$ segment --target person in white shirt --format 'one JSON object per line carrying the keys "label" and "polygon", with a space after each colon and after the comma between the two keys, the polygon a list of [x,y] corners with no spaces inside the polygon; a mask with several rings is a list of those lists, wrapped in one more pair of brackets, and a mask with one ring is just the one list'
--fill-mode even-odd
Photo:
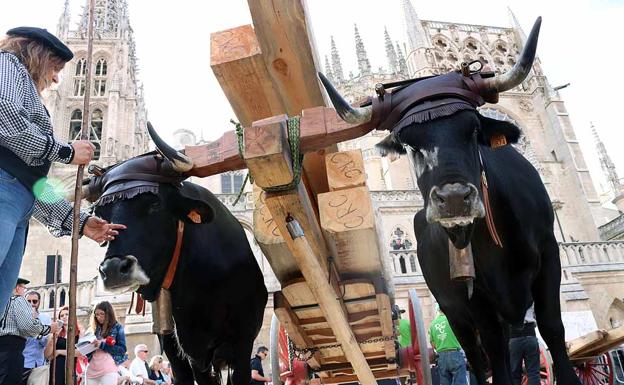
{"label": "person in white shirt", "polygon": [[130,368],[131,361],[132,360],[128,359],[118,366],[120,376],[118,385],[126,385],[143,384],[143,378],[136,376],[131,373]]}
{"label": "person in white shirt", "polygon": [[130,366],[130,373],[134,376],[138,377],[141,381],[138,383],[149,385],[156,385],[156,381],[150,380],[149,377],[149,366],[146,360],[148,356],[149,351],[146,344],[139,344],[135,346],[134,351],[135,357],[132,362]]}

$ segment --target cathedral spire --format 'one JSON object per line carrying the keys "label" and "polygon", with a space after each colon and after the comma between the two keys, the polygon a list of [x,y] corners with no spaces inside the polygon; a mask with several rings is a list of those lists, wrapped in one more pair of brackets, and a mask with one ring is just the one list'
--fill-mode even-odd
{"label": "cathedral spire", "polygon": [[399,73],[407,77],[409,76],[408,69],[404,55],[402,50],[397,40],[396,45],[396,50],[397,54],[398,66]]}
{"label": "cathedral spire", "polygon": [[328,57],[325,54],[325,76],[333,83],[337,82],[336,81],[333,74]]}
{"label": "cathedral spire", "polygon": [[340,83],[344,82],[344,75],[339,54],[334,41],[333,36],[331,36],[331,61],[333,72],[332,70],[336,83]]}
{"label": "cathedral spire", "polygon": [[369,75],[371,72],[371,68],[364,45],[361,38],[356,24],[354,24],[355,34],[356,56],[357,56],[359,72],[360,72],[360,76],[365,75]]}
{"label": "cathedral spire", "polygon": [[425,49],[429,46],[427,36],[424,27],[415,10],[410,0],[402,0],[402,10],[408,45],[406,55],[407,64],[410,71],[410,76],[419,76],[423,74],[420,72],[430,66],[425,55]]}
{"label": "cathedral spire", "polygon": [[618,177],[615,166],[607,152],[606,148],[600,138],[592,122],[591,123],[591,128],[599,158],[600,163],[604,173],[607,178],[608,183],[612,193],[617,197],[620,193],[622,186]]}
{"label": "cathedral spire", "polygon": [[513,28],[515,34],[518,41],[520,50],[522,49],[527,38],[526,35],[523,30],[514,13],[511,8],[511,7],[508,6],[508,14],[512,28]]}
{"label": "cathedral spire", "polygon": [[398,61],[397,54],[388,33],[387,28],[384,28],[385,47],[390,71],[391,73],[396,74],[400,72]]}
{"label": "cathedral spire", "polygon": [[60,17],[57,26],[57,30],[56,34],[59,39],[64,40],[67,38],[67,34],[69,30],[70,15],[69,6],[69,0],[65,0],[63,12]]}
{"label": "cathedral spire", "polygon": [[[95,32],[101,36],[120,38],[124,36],[125,32],[129,29],[128,12],[127,0],[99,0],[95,2],[94,17],[94,24]],[[83,9],[83,13],[81,17],[80,30],[86,32],[88,20],[88,0],[86,5]]]}

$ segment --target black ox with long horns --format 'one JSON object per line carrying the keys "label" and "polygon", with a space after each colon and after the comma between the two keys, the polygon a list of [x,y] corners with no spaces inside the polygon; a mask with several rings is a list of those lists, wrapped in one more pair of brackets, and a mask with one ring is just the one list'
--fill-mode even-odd
{"label": "black ox with long horns", "polygon": [[[552,355],[557,384],[580,384],[568,359],[560,310],[560,270],[559,248],[553,232],[553,210],[546,190],[533,166],[509,144],[518,141],[520,129],[508,122],[488,118],[477,112],[477,107],[498,101],[498,93],[517,87],[529,74],[534,60],[541,21],[538,17],[526,42],[520,58],[509,72],[496,76],[463,65],[461,70],[437,76],[418,79],[389,91],[379,86],[370,106],[352,108],[321,73],[320,77],[341,119],[354,124],[366,124],[391,132],[378,146],[383,153],[407,154],[415,171],[418,185],[424,199],[424,208],[414,216],[414,229],[418,244],[418,258],[426,283],[446,315],[464,350],[479,384],[485,385],[487,365],[492,369],[493,384],[512,384],[508,343],[509,327],[522,326],[527,309],[533,304],[538,327]],[[474,281],[470,284],[451,279],[449,261],[458,250],[472,253],[474,260]]]}
{"label": "black ox with long horns", "polygon": [[[110,222],[126,224],[127,229],[120,233],[109,245],[99,270],[105,289],[115,292],[136,291],[149,301],[155,301],[152,306],[154,318],[172,316],[174,324],[162,338],[164,350],[171,362],[177,384],[191,385],[195,382],[201,385],[219,384],[221,370],[227,367],[232,375],[227,384],[249,385],[251,373],[250,360],[254,340],[261,329],[267,296],[263,275],[257,263],[242,226],[226,207],[209,191],[195,184],[183,181],[188,177],[183,173],[192,168],[192,162],[183,154],[173,149],[160,139],[148,122],[148,130],[162,156],[156,153],[149,153],[97,172],[83,188],[83,196],[94,203],[95,213]],[[162,310],[165,293],[171,307],[164,305],[166,315]]]}

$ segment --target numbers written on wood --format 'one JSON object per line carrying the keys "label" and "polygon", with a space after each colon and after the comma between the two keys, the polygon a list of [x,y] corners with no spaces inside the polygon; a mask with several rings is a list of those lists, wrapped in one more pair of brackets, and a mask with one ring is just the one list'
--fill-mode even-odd
{"label": "numbers written on wood", "polygon": [[357,177],[363,174],[363,172],[348,154],[343,152],[338,152],[330,155],[330,162],[335,165],[340,172],[346,177],[350,179]]}
{"label": "numbers written on wood", "polygon": [[360,214],[360,209],[354,206],[353,202],[349,200],[349,197],[345,194],[339,194],[332,198],[328,203],[329,206],[336,209],[335,214],[336,221],[342,224],[345,228],[350,229],[356,228],[362,225],[364,221],[364,216]]}

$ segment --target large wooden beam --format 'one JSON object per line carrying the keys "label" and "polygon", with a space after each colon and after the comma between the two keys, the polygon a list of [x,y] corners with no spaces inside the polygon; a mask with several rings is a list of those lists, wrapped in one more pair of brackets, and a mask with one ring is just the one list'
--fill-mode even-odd
{"label": "large wooden beam", "polygon": [[260,248],[267,259],[276,277],[280,283],[291,281],[301,276],[301,272],[291,256],[287,246],[276,225],[265,203],[266,193],[255,185],[253,190],[254,202],[253,222],[254,230],[254,236]]}
{"label": "large wooden beam", "polygon": [[256,35],[266,67],[277,93],[282,96],[284,112],[291,116],[299,115],[303,109],[317,106],[321,106],[325,104],[317,76],[317,66],[318,60],[314,44],[314,37],[311,32],[305,2],[300,0],[248,0],[249,7]]}
{"label": "large wooden beam", "polygon": [[[328,255],[323,238],[304,184],[300,183],[296,189],[284,192],[267,194],[265,202],[278,228],[320,308],[341,345],[342,350],[353,364],[363,385],[375,385],[375,381],[371,371],[367,365],[362,351],[358,345],[356,337],[348,324],[346,305],[340,301],[338,293],[327,278],[332,276],[327,261]],[[285,172],[279,167],[272,167],[274,163],[268,164],[263,161],[262,154],[254,153],[252,158],[247,158],[246,150],[246,161],[252,174],[263,174],[264,181],[286,179],[290,173],[283,175],[274,175],[280,172]],[[264,130],[262,125],[257,124],[245,130],[245,135],[251,137],[270,137],[274,141],[281,141],[280,135],[284,135],[283,130]],[[299,222],[306,236],[292,239],[286,225],[287,220],[292,218]],[[269,145],[262,145],[265,150],[272,151],[273,147]],[[289,156],[285,149],[282,154],[286,162]],[[273,127],[275,122],[266,122],[266,126]]]}
{"label": "large wooden beam", "polygon": [[[318,151],[325,153],[324,149],[332,144],[360,137],[368,133],[374,128],[370,124],[356,125],[349,124],[341,120],[333,108],[321,107],[316,107],[303,110],[300,124],[301,128],[300,143],[301,150],[305,153]],[[234,131],[228,131],[221,138],[213,142],[197,146],[189,146],[185,147],[185,153],[190,156],[194,163],[193,169],[186,174],[193,176],[205,177],[232,170],[246,168],[245,164],[238,155],[238,145]]]}
{"label": "large wooden beam", "polygon": [[[271,77],[276,92],[281,96],[285,113],[291,116],[300,115],[302,110],[318,106],[325,106],[325,101],[317,76],[319,62],[305,0],[248,0],[249,7],[258,41],[267,70]],[[307,153],[303,161],[305,182],[311,193],[311,199],[315,202],[317,194],[328,191],[323,158],[325,153],[338,151],[334,141],[328,148]]]}
{"label": "large wooden beam", "polygon": [[274,88],[271,78],[266,68],[256,36],[251,25],[245,25],[240,27],[230,29],[211,34],[211,67],[237,118],[243,126],[249,126],[253,121],[284,113],[281,96]]}

